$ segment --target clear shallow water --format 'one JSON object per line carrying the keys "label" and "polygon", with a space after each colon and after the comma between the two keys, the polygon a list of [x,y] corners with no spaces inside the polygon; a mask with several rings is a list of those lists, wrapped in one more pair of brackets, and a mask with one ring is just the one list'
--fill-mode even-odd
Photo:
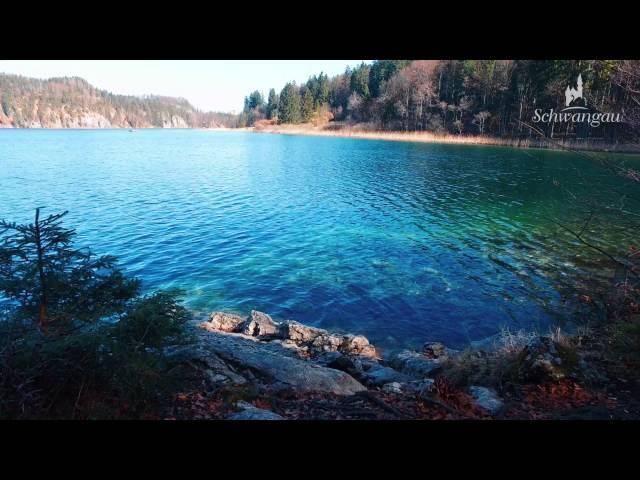
{"label": "clear shallow water", "polygon": [[[186,305],[198,311],[259,309],[281,319],[290,318],[325,328],[361,333],[386,348],[417,345],[428,340],[441,340],[455,347],[497,333],[502,327],[546,330],[552,325],[565,325],[580,313],[562,299],[561,285],[576,278],[607,273],[590,263],[590,253],[550,221],[551,217],[576,226],[584,213],[568,204],[568,194],[553,181],[575,194],[584,194],[591,183],[617,185],[622,182],[593,162],[568,153],[498,148],[190,130],[82,130],[0,130],[0,217],[21,222],[32,221],[35,206],[45,207],[45,214],[69,209],[67,224],[77,229],[79,242],[101,253],[116,254],[127,271],[142,278],[147,289],[178,287],[186,290]],[[597,218],[590,238],[612,245],[631,234],[618,231],[602,237],[607,218]]]}

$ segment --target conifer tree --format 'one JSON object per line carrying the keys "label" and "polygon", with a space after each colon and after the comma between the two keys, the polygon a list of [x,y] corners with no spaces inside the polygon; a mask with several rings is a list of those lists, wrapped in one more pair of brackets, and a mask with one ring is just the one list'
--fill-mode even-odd
{"label": "conifer tree", "polygon": [[0,220],[0,293],[14,303],[18,318],[35,321],[44,332],[50,326],[63,329],[78,321],[85,322],[111,316],[123,311],[128,301],[138,294],[140,283],[138,279],[126,279],[116,265],[116,258],[112,256],[95,256],[89,249],[76,249],[71,246],[76,231],[62,227],[61,222],[67,212],[51,215],[44,219],[40,219],[40,208],[36,209],[34,223],[23,225]]}
{"label": "conifer tree", "polygon": [[301,119],[303,122],[307,122],[311,120],[315,111],[314,106],[314,101],[313,94],[310,89],[305,87],[301,89]]}
{"label": "conifer tree", "polygon": [[267,107],[266,110],[267,118],[271,120],[272,119],[278,118],[278,104],[279,100],[278,96],[273,88],[269,91]]}
{"label": "conifer tree", "polygon": [[300,123],[301,119],[301,100],[299,90],[295,83],[287,83],[281,92],[280,97],[278,110],[279,114],[279,121],[282,123]]}

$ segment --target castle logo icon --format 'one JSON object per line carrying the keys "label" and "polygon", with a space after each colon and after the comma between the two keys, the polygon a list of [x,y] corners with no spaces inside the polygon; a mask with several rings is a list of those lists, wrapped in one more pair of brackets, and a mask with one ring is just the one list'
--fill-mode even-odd
{"label": "castle logo icon", "polygon": [[572,88],[571,86],[567,86],[565,93],[565,98],[566,100],[565,107],[570,107],[572,103],[578,99],[582,99],[584,103],[582,107],[572,107],[575,108],[586,108],[586,99],[583,93],[583,83],[582,78],[580,73],[577,79],[577,89]]}
{"label": "castle logo icon", "polygon": [[536,108],[532,120],[535,123],[579,123],[586,124],[594,128],[598,127],[604,123],[623,123],[623,113],[607,112],[601,112],[594,110],[590,110],[587,106],[587,102],[584,94],[582,77],[580,73],[577,78],[577,89],[570,85],[567,86],[565,92],[565,108],[556,112],[554,108],[551,108],[546,111],[541,108]]}
{"label": "castle logo icon", "polygon": [[622,123],[624,120],[621,113],[609,112],[600,112],[587,108],[587,100],[584,95],[582,80],[582,74],[578,74],[577,88],[567,84],[567,88],[564,92],[565,102],[565,108],[557,112],[552,107],[547,111],[541,108],[535,108],[532,119],[534,123],[584,123],[594,128],[598,127],[604,123]]}

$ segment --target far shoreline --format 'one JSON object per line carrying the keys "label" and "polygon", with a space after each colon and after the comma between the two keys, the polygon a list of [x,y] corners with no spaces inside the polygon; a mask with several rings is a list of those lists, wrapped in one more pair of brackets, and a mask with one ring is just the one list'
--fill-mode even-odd
{"label": "far shoreline", "polygon": [[83,131],[126,130],[132,131],[159,130],[199,130],[213,132],[233,132],[260,133],[301,136],[316,136],[401,142],[504,147],[523,149],[538,149],[569,152],[573,151],[640,156],[640,146],[633,144],[607,144],[594,142],[590,139],[578,140],[525,138],[507,138],[473,135],[437,134],[431,132],[419,131],[410,132],[400,131],[371,130],[354,126],[335,125],[330,123],[317,126],[310,124],[279,124],[260,125],[249,127],[173,127],[140,127],[136,128],[120,127],[79,127],[75,128],[23,127],[3,127],[0,131],[29,130],[70,130]]}
{"label": "far shoreline", "polygon": [[355,127],[339,125],[337,129],[331,124],[325,124],[321,126],[315,126],[311,124],[283,124],[279,125],[271,124],[233,129],[247,132],[305,136],[319,136],[377,140],[422,143],[486,146],[502,146],[514,148],[533,149],[541,149],[559,151],[570,151],[575,150],[587,152],[597,152],[613,154],[621,154],[640,155],[640,147],[630,144],[598,144],[588,139],[582,140],[539,139],[533,138],[515,139],[485,136],[445,134],[435,134],[431,132],[414,132],[371,130]]}

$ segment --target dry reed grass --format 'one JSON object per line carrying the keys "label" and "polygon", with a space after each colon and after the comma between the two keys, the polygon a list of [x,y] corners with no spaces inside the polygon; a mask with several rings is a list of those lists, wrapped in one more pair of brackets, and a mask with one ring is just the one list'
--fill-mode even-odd
{"label": "dry reed grass", "polygon": [[429,132],[408,132],[376,130],[367,125],[349,125],[329,123],[289,125],[278,125],[271,122],[257,125],[252,129],[247,129],[257,132],[296,135],[309,135],[356,138],[427,143],[455,144],[491,145],[525,148],[561,149],[626,153],[640,153],[640,147],[634,144],[608,144],[596,139],[550,139],[528,138],[506,138],[472,135],[440,134]]}

